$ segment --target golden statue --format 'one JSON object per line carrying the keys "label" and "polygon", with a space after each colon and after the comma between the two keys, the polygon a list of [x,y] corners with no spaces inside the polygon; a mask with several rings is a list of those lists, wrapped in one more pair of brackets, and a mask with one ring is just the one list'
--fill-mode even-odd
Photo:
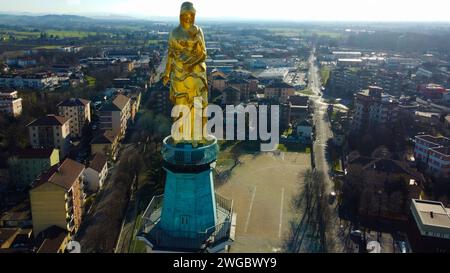
{"label": "golden statue", "polygon": [[[170,100],[176,106],[187,106],[190,110],[190,118],[187,118],[179,130],[182,135],[184,130],[190,130],[190,134],[184,134],[184,136],[188,135],[191,137],[184,137],[183,140],[190,142],[195,142],[194,139],[194,101],[197,107],[206,108],[208,101],[208,91],[205,60],[207,55],[203,32],[201,28],[194,24],[195,20],[196,10],[191,2],[184,2],[181,6],[179,26],[172,30],[169,36],[168,47],[168,54],[166,68],[163,77],[163,84],[166,85],[170,80]],[[207,118],[201,118],[201,126],[202,130],[206,124]],[[176,117],[175,122],[180,120],[183,117]],[[204,138],[202,135],[201,139],[198,139],[201,143]],[[200,101],[202,105],[198,105]]]}

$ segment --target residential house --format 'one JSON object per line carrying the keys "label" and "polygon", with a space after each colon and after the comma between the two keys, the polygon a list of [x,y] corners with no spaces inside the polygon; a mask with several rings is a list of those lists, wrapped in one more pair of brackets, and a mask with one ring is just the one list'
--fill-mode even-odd
{"label": "residential house", "polygon": [[6,210],[0,214],[0,228],[28,228],[32,226],[30,205],[27,199]]}
{"label": "residential house", "polygon": [[131,99],[124,95],[118,94],[111,102],[105,105],[100,108],[99,113],[100,129],[105,130],[111,130],[118,133],[120,138],[124,137],[127,127],[127,123],[131,115]]}
{"label": "residential house", "polygon": [[27,57],[20,57],[6,60],[7,65],[17,67],[24,68],[32,66],[35,66],[37,63],[35,59],[29,56],[25,56]]}
{"label": "residential house", "polygon": [[0,253],[32,253],[33,246],[32,229],[13,228],[0,228]]}
{"label": "residential house", "polygon": [[290,105],[290,115],[289,122],[292,123],[297,123],[303,121],[303,120],[308,119],[310,107],[309,109],[309,97],[307,96],[301,96],[295,95],[289,97],[288,102]]}
{"label": "residential house", "polygon": [[218,74],[215,74],[211,76],[211,80],[210,80],[212,88],[221,92],[226,88],[226,76],[222,75],[222,73]]}
{"label": "residential house", "polygon": [[230,86],[229,86],[225,88],[222,93],[222,104],[225,105],[238,105],[241,101],[241,94],[240,90],[234,87]]}
{"label": "residential house", "polygon": [[289,97],[295,95],[295,87],[281,80],[272,80],[265,88],[265,95],[266,99],[273,100],[282,103],[287,103]]}
{"label": "residential house", "polygon": [[83,129],[85,125],[91,123],[91,116],[90,101],[88,100],[76,98],[72,98],[61,102],[57,105],[58,109],[59,115],[64,117],[70,119],[70,136],[73,138],[80,138],[82,135]]}
{"label": "residential house", "polygon": [[420,135],[415,137],[415,147],[414,152],[415,160],[421,164],[424,164],[431,175],[435,177],[441,177],[446,178],[450,177],[450,139],[445,137],[435,137],[428,135]]}
{"label": "residential house", "polygon": [[22,98],[17,97],[19,96],[17,91],[12,91],[10,92],[4,92],[0,93],[0,113],[4,113],[4,114],[16,117],[20,116],[22,112]]}
{"label": "residential house", "polygon": [[92,155],[98,154],[102,154],[108,157],[110,156],[112,160],[115,160],[117,155],[118,148],[119,142],[119,136],[118,132],[115,132],[111,130],[107,130],[102,133],[102,134],[95,136],[91,142],[91,151]]}
{"label": "residential house", "polygon": [[242,78],[238,77],[234,77],[232,78],[227,80],[226,85],[226,86],[230,86],[240,91],[240,96],[241,96],[240,100],[242,101],[246,101],[250,98],[249,83],[248,81]]}
{"label": "residential house", "polygon": [[[412,167],[406,162],[389,159],[366,157],[351,153],[348,157],[348,161],[347,174],[345,183],[352,183],[351,187],[356,188],[360,188],[361,192],[359,194],[360,201],[357,210],[360,220],[369,226],[380,224],[403,226],[407,223],[408,219],[409,201],[414,198],[418,198],[421,191],[421,186],[425,180],[422,174]],[[359,172],[361,176],[355,181],[351,181]]]}
{"label": "residential house", "polygon": [[21,150],[12,157],[9,161],[9,167],[11,180],[15,186],[19,189],[23,189],[29,187],[34,180],[43,172],[47,171],[51,167],[59,163],[59,152],[57,149],[49,148],[43,148],[41,149],[27,149]]}
{"label": "residential house", "polygon": [[59,83],[59,77],[53,73],[43,72],[31,74],[20,73],[10,74],[0,74],[0,88],[23,89],[30,89],[37,90],[48,89],[57,86]]}
{"label": "residential house", "polygon": [[303,120],[297,124],[297,135],[301,142],[305,144],[311,144],[312,139],[312,135],[313,129],[311,122],[310,122],[307,120]]}
{"label": "residential house", "polygon": [[32,147],[36,149],[41,148],[55,148],[59,150],[60,155],[60,159],[65,158],[69,150],[70,146],[70,119],[61,116],[51,115],[47,115],[47,116],[37,119],[28,124],[27,126],[29,133],[30,143]]}
{"label": "residential house", "polygon": [[68,244],[71,238],[70,233],[64,228],[54,225],[42,231],[38,236],[36,240],[38,247],[37,253],[66,253]]}
{"label": "residential house", "polygon": [[369,89],[361,91],[355,95],[355,112],[353,118],[352,130],[357,131],[363,131],[371,127],[392,125],[397,120],[398,112],[398,101],[390,95],[383,93],[383,89],[381,87],[373,86],[369,86]]}
{"label": "residential house", "polygon": [[60,164],[53,166],[36,181],[30,191],[30,200],[34,235],[36,236],[50,227],[55,226],[62,228],[72,235],[76,233],[80,226],[82,219],[83,204],[85,196],[83,189],[83,177],[84,165],[75,161],[70,159],[66,159]]}
{"label": "residential house", "polygon": [[20,228],[0,228],[0,249],[6,249],[11,247],[16,237],[19,233],[20,232]]}
{"label": "residential house", "polygon": [[172,106],[172,104],[169,97],[170,95],[170,91],[169,86],[164,86],[161,81],[159,81],[151,87],[150,94],[150,102],[149,104],[151,108],[155,113],[165,115],[163,116],[169,117],[171,116]]}
{"label": "residential house", "polygon": [[410,206],[410,218],[408,234],[408,240],[411,246],[413,252],[424,253],[450,253],[450,208],[446,208],[441,202],[413,199]]}
{"label": "residential house", "polygon": [[130,117],[133,123],[135,121],[135,117],[138,112],[139,112],[141,100],[142,92],[138,89],[134,89],[127,93],[127,96],[131,99],[130,104],[131,104],[130,109],[131,112]]}
{"label": "residential house", "polygon": [[87,167],[84,171],[85,178],[85,182],[88,190],[94,192],[102,188],[105,180],[108,174],[108,167],[107,158],[103,154],[99,153],[94,155],[94,157]]}
{"label": "residential house", "polygon": [[249,74],[246,80],[247,80],[249,84],[248,85],[248,91],[251,93],[256,93],[258,91],[259,85],[259,81],[258,77],[255,76],[251,74]]}

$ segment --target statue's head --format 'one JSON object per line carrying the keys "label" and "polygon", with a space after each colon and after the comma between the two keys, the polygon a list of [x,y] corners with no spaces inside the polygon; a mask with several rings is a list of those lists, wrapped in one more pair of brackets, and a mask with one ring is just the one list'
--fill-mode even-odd
{"label": "statue's head", "polygon": [[194,23],[195,21],[195,17],[196,11],[193,5],[193,3],[189,2],[185,2],[181,5],[180,16],[180,22],[181,26],[185,29],[189,29]]}

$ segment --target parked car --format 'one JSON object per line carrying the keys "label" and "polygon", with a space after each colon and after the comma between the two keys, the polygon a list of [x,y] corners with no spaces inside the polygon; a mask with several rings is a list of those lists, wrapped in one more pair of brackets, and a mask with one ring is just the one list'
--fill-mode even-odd
{"label": "parked car", "polygon": [[337,194],[336,195],[336,191],[335,193],[334,191],[330,193],[329,196],[329,204],[333,204],[335,202]]}
{"label": "parked car", "polygon": [[362,232],[359,230],[353,230],[350,232],[350,236],[355,239],[362,240],[363,238],[362,239],[363,235]]}
{"label": "parked car", "polygon": [[403,253],[407,253],[407,251],[406,242],[404,241],[399,241],[399,246],[402,254]]}

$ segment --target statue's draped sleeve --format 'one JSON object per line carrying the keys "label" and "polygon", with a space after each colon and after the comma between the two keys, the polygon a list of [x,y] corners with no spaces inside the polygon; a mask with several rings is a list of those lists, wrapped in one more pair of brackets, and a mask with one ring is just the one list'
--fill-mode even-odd
{"label": "statue's draped sleeve", "polygon": [[197,48],[196,50],[198,54],[198,55],[196,59],[192,61],[191,65],[194,66],[201,64],[204,71],[206,70],[206,66],[204,63],[206,59],[207,55],[205,42],[203,32],[200,27],[198,30],[199,39],[199,43],[197,44]]}
{"label": "statue's draped sleeve", "polygon": [[173,44],[172,33],[170,33],[168,43],[168,48],[167,61],[164,76],[166,77],[170,77],[170,74],[172,69],[172,65],[174,57],[173,54],[174,54],[173,49]]}

